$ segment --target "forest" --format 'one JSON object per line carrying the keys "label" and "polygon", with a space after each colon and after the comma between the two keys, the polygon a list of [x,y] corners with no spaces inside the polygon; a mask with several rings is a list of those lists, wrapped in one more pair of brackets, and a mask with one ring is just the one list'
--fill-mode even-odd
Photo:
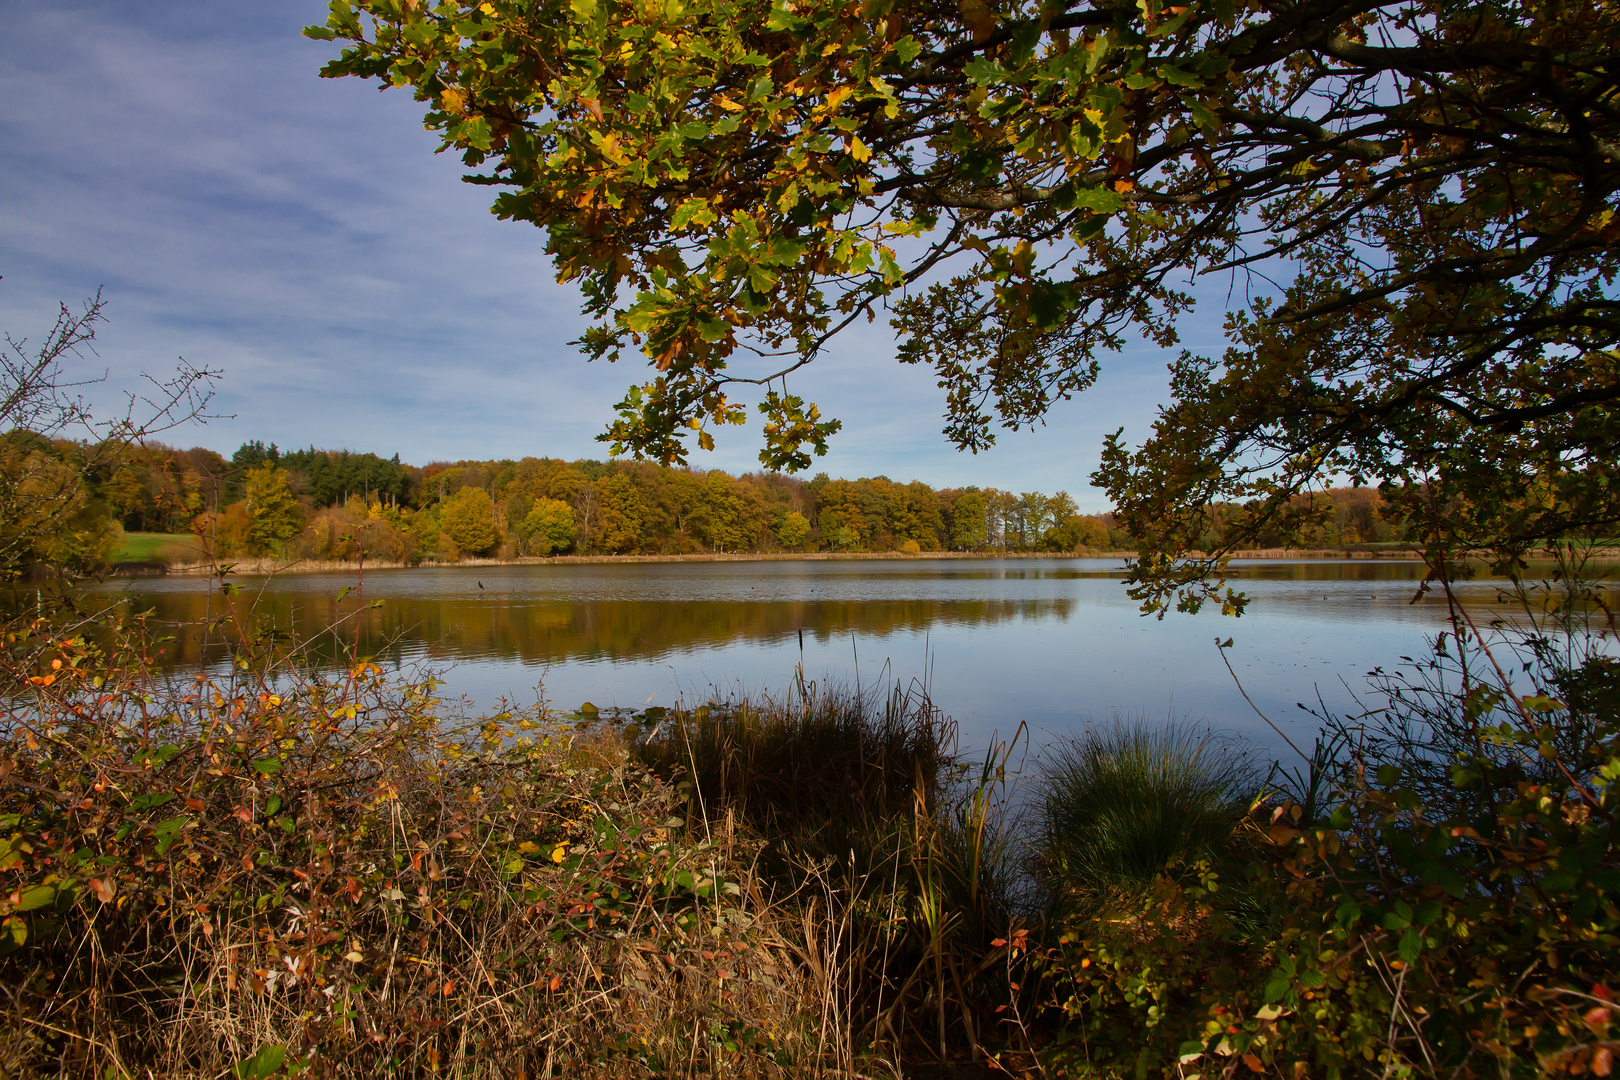
{"label": "forest", "polygon": [[[776,472],[729,473],[641,462],[545,459],[441,461],[417,467],[371,453],[311,448],[291,451],[251,440],[228,458],[207,448],[178,449],[153,442],[126,450],[87,491],[86,520],[111,519],[90,531],[105,538],[113,521],[126,532],[191,533],[213,557],[268,556],[325,560],[372,558],[396,562],[455,561],[469,557],[786,552],[1078,552],[1132,549],[1135,541],[1108,513],[1081,513],[1071,494],[901,483],[884,476],[836,480],[821,472],[808,480]],[[1375,489],[1337,487],[1315,495],[1319,520],[1301,535],[1266,535],[1262,546],[1336,546],[1403,541],[1400,523],[1387,520]],[[1224,507],[1210,519],[1207,547],[1219,543]],[[90,449],[62,442],[51,449],[65,460]]]}

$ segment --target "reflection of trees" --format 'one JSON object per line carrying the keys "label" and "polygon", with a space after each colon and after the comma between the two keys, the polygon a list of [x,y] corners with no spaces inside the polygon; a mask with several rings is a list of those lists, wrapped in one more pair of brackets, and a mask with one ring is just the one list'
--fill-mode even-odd
{"label": "reflection of trees", "polygon": [[[819,642],[851,633],[864,636],[923,630],[938,625],[990,626],[1018,620],[1069,619],[1076,602],[1068,598],[1032,599],[735,602],[727,601],[610,601],[509,603],[493,600],[390,598],[382,606],[361,611],[360,644],[362,655],[420,655],[451,660],[499,657],[537,663],[579,659],[648,659],[675,652],[746,642],[768,642],[789,637],[802,629]],[[313,661],[335,662],[352,645],[356,602],[352,596],[268,594],[251,600],[239,596],[228,601],[239,625],[304,641]],[[177,627],[177,639],[168,645],[164,661],[180,664],[194,663],[223,644],[205,650],[200,629],[209,599],[200,593],[153,593],[126,601],[134,609],[151,609],[157,621]],[[215,595],[213,613],[219,615],[221,599]]]}
{"label": "reflection of trees", "polygon": [[1319,581],[1417,581],[1423,578],[1426,569],[1421,562],[1367,559],[1342,562],[1316,562],[1308,560],[1282,560],[1253,564],[1235,563],[1230,576],[1241,579]]}

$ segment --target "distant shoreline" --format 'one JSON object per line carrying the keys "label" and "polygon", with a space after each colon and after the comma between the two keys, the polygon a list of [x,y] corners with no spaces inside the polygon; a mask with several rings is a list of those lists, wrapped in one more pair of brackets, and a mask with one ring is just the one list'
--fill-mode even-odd
{"label": "distant shoreline", "polygon": [[[470,559],[454,562],[431,562],[408,563],[367,559],[364,568],[381,570],[434,568],[441,569],[514,566],[799,561],[877,561],[1077,559],[1125,559],[1135,557],[1135,551],[1119,550],[1079,552],[924,552],[916,554],[897,552],[859,553],[827,552],[802,553],[790,552],[741,553],[737,554],[607,555]],[[1420,560],[1421,554],[1413,549],[1367,550],[1346,547],[1309,549],[1254,549],[1233,553],[1232,559]],[[222,562],[234,575],[257,575],[354,571],[360,568],[359,562],[335,560],[279,560],[268,558],[241,558]],[[199,576],[213,574],[214,566],[206,563],[165,565],[156,563],[126,563],[114,568],[118,576],[169,575]]]}

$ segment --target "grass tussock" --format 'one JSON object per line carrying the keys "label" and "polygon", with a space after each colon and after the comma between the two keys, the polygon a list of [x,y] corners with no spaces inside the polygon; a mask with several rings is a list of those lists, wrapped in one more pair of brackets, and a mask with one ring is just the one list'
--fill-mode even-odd
{"label": "grass tussock", "polygon": [[1239,747],[1191,724],[1151,725],[1117,719],[1111,726],[1088,729],[1078,737],[1061,739],[1044,752],[1040,768],[1036,856],[1046,878],[1063,889],[1089,891],[1149,883],[1170,866],[1220,858],[1260,791],[1261,779]]}
{"label": "grass tussock", "polygon": [[853,851],[858,870],[867,871],[894,855],[896,837],[910,833],[915,806],[935,807],[951,764],[956,730],[917,687],[861,694],[844,686],[825,688],[801,681],[785,699],[764,696],[717,699],[693,708],[677,708],[661,716],[649,736],[636,742],[635,754],[642,763],[690,795],[696,826],[726,817],[746,823],[752,834],[772,839],[777,860],[787,859],[801,867],[817,861],[847,863]]}

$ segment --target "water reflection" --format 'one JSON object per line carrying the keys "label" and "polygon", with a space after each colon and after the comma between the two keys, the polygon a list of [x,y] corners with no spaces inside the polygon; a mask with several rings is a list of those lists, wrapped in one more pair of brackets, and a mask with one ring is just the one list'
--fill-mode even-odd
{"label": "water reflection", "polygon": [[[1308,740],[1314,722],[1295,705],[1322,697],[1333,707],[1350,708],[1368,670],[1420,654],[1446,624],[1446,605],[1434,594],[1413,603],[1423,564],[1389,560],[1300,560],[1239,563],[1234,569],[1252,604],[1240,621],[1211,613],[1144,620],[1123,589],[1121,563],[1107,560],[920,560],[557,565],[368,572],[361,595],[355,573],[294,575],[241,580],[242,593],[223,597],[216,582],[199,578],[153,578],[109,583],[98,595],[131,610],[148,610],[176,631],[164,660],[184,667],[223,659],[225,635],[203,636],[198,626],[225,613],[241,627],[295,633],[318,662],[336,664],[353,644],[357,619],[361,653],[402,665],[420,661],[445,671],[449,690],[488,705],[501,696],[527,697],[540,681],[555,703],[637,706],[705,695],[712,685],[781,691],[801,662],[808,677],[869,682],[886,661],[890,676],[927,678],[936,701],[960,721],[970,743],[1028,722],[1041,739],[1120,712],[1155,717],[1187,715],[1270,744],[1276,739],[1248,706],[1212,645],[1217,637],[1237,642],[1227,653],[1249,695],[1269,717]],[[1500,583],[1480,579],[1459,587],[1465,601],[1485,615],[1496,605]]]}
{"label": "water reflection", "polygon": [[[636,599],[537,600],[529,602],[461,595],[391,597],[374,608],[375,592],[337,596],[338,591],[273,589],[258,595],[212,596],[203,591],[134,592],[119,599],[124,612],[149,611],[153,620],[177,630],[177,639],[164,658],[172,667],[222,659],[239,633],[271,631],[308,644],[310,657],[334,664],[354,646],[356,620],[360,654],[402,660],[423,657],[452,662],[500,659],[535,664],[581,661],[654,660],[737,644],[781,641],[801,633],[819,643],[854,633],[881,637],[956,624],[991,627],[1012,621],[1068,620],[1077,605],[1072,598],[752,601]],[[212,619],[216,630],[207,636],[199,629]]]}

